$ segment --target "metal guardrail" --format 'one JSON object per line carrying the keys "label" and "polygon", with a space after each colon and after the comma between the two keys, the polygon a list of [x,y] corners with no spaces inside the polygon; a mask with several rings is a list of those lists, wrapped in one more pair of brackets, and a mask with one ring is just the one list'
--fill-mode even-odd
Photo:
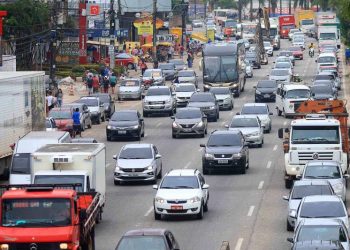
{"label": "metal guardrail", "polygon": [[221,250],[230,250],[230,246],[228,241],[223,241],[221,246],[220,249]]}

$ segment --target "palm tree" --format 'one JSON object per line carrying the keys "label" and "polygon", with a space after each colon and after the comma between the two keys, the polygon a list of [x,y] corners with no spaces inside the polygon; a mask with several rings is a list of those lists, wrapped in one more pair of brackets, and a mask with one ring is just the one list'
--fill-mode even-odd
{"label": "palm tree", "polygon": [[239,23],[243,22],[242,21],[242,10],[244,6],[245,8],[248,4],[250,0],[238,0],[237,6],[236,6],[238,10],[238,13]]}
{"label": "palm tree", "polygon": [[305,8],[303,9],[308,9],[308,0],[294,0],[294,8],[298,7],[299,6]]}

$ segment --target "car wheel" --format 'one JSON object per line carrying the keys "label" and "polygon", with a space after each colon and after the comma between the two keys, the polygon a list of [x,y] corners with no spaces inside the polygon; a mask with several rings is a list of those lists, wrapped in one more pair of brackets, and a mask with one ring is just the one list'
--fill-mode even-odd
{"label": "car wheel", "polygon": [[196,217],[198,217],[196,218],[200,220],[203,219],[204,213],[204,211],[203,204],[201,204],[200,210]]}
{"label": "car wheel", "polygon": [[85,121],[81,126],[81,132],[83,132],[85,130],[86,126]]}
{"label": "car wheel", "polygon": [[205,130],[205,134],[207,134],[207,127]]}
{"label": "car wheel", "polygon": [[277,110],[277,115],[280,116],[282,115],[282,111],[278,109]]}
{"label": "car wheel", "polygon": [[293,184],[293,180],[286,179],[285,182],[285,188],[290,189],[291,188]]}
{"label": "car wheel", "polygon": [[258,69],[261,69],[261,65],[259,63]]}
{"label": "car wheel", "polygon": [[234,106],[232,102],[231,103],[230,110],[233,110]]}
{"label": "car wheel", "polygon": [[157,176],[158,179],[161,179],[162,177],[162,165],[161,168]]}
{"label": "car wheel", "polygon": [[259,146],[257,147],[262,148],[263,142],[260,144],[257,145]]}
{"label": "car wheel", "polygon": [[246,165],[247,164],[243,165],[241,169],[240,174],[246,174]]}
{"label": "car wheel", "polygon": [[207,200],[203,208],[204,212],[208,212],[208,200]]}
{"label": "car wheel", "polygon": [[134,67],[135,66],[131,63],[128,63],[127,68],[130,70],[132,70]]}
{"label": "car wheel", "polygon": [[292,224],[291,226],[289,222],[287,218],[287,224],[286,222],[287,226],[287,231],[293,231],[294,229],[292,226]]}
{"label": "car wheel", "polygon": [[111,141],[112,139],[112,138],[107,136],[107,141]]}
{"label": "car wheel", "polygon": [[144,137],[145,135],[144,128],[143,131],[141,135],[141,137]]}
{"label": "car wheel", "polygon": [[114,180],[114,185],[120,185],[120,181]]}
{"label": "car wheel", "polygon": [[147,114],[144,110],[143,112],[143,117],[148,117],[148,112]]}
{"label": "car wheel", "polygon": [[103,123],[106,119],[105,113],[102,117],[101,115],[101,120]]}
{"label": "car wheel", "polygon": [[154,219],[157,220],[161,220],[161,214],[158,214],[155,209],[154,207]]}
{"label": "car wheel", "polygon": [[200,133],[200,137],[203,138],[205,137],[205,133],[204,131],[201,135]]}
{"label": "car wheel", "polygon": [[249,169],[249,158],[246,162],[246,169]]}
{"label": "car wheel", "polygon": [[97,119],[97,124],[101,124],[101,115],[99,115]]}
{"label": "car wheel", "polygon": [[176,139],[177,138],[178,138],[176,134],[173,133],[172,136],[172,138]]}
{"label": "car wheel", "polygon": [[213,122],[217,122],[218,119],[216,115],[213,119]]}

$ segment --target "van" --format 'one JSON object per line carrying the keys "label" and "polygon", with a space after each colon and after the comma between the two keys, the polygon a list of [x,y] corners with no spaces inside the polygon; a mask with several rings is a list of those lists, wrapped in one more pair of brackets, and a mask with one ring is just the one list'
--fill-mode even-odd
{"label": "van", "polygon": [[31,153],[35,152],[38,149],[47,144],[58,143],[71,143],[71,137],[69,132],[61,131],[52,131],[48,132],[44,131],[33,131],[20,138],[16,143],[12,159],[10,170],[10,174],[9,183],[13,185],[16,184],[31,184]]}
{"label": "van", "polygon": [[282,114],[287,118],[292,115],[295,114],[301,103],[309,99],[310,97],[310,89],[308,86],[300,84],[286,84],[282,83],[278,85],[276,93],[276,107],[278,116],[281,116]]}

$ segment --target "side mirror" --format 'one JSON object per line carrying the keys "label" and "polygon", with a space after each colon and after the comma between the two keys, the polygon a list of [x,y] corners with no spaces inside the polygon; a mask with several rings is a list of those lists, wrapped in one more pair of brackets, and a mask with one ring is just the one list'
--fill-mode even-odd
{"label": "side mirror", "polygon": [[301,178],[302,180],[302,176],[303,175],[300,174],[296,175],[296,179],[300,180]]}
{"label": "side mirror", "polygon": [[267,74],[268,77],[271,75]]}
{"label": "side mirror", "polygon": [[141,77],[143,77],[142,73],[140,76]]}
{"label": "side mirror", "polygon": [[229,125],[225,124],[224,127],[228,129],[229,127]]}
{"label": "side mirror", "polygon": [[278,138],[283,139],[283,128],[279,128],[278,131]]}
{"label": "side mirror", "polygon": [[236,115],[240,115],[240,112],[237,112]]}
{"label": "side mirror", "polygon": [[208,189],[209,187],[209,185],[207,184],[203,184],[202,189]]}
{"label": "side mirror", "polygon": [[294,239],[292,238],[287,238],[287,241],[291,243],[294,243]]}
{"label": "side mirror", "polygon": [[117,155],[113,155],[113,159],[117,160]]}
{"label": "side mirror", "polygon": [[344,174],[343,177],[345,179],[349,179],[350,175],[348,174]]}
{"label": "side mirror", "polygon": [[205,147],[205,144],[200,144],[200,147]]}
{"label": "side mirror", "polygon": [[283,196],[282,199],[286,201],[289,201],[289,196]]}
{"label": "side mirror", "polygon": [[155,159],[160,159],[162,156],[159,154],[158,153],[155,157]]}
{"label": "side mirror", "polygon": [[175,119],[175,116],[172,116],[169,118],[174,119]]}
{"label": "side mirror", "polygon": [[158,189],[158,185],[153,185],[152,188],[156,190]]}

